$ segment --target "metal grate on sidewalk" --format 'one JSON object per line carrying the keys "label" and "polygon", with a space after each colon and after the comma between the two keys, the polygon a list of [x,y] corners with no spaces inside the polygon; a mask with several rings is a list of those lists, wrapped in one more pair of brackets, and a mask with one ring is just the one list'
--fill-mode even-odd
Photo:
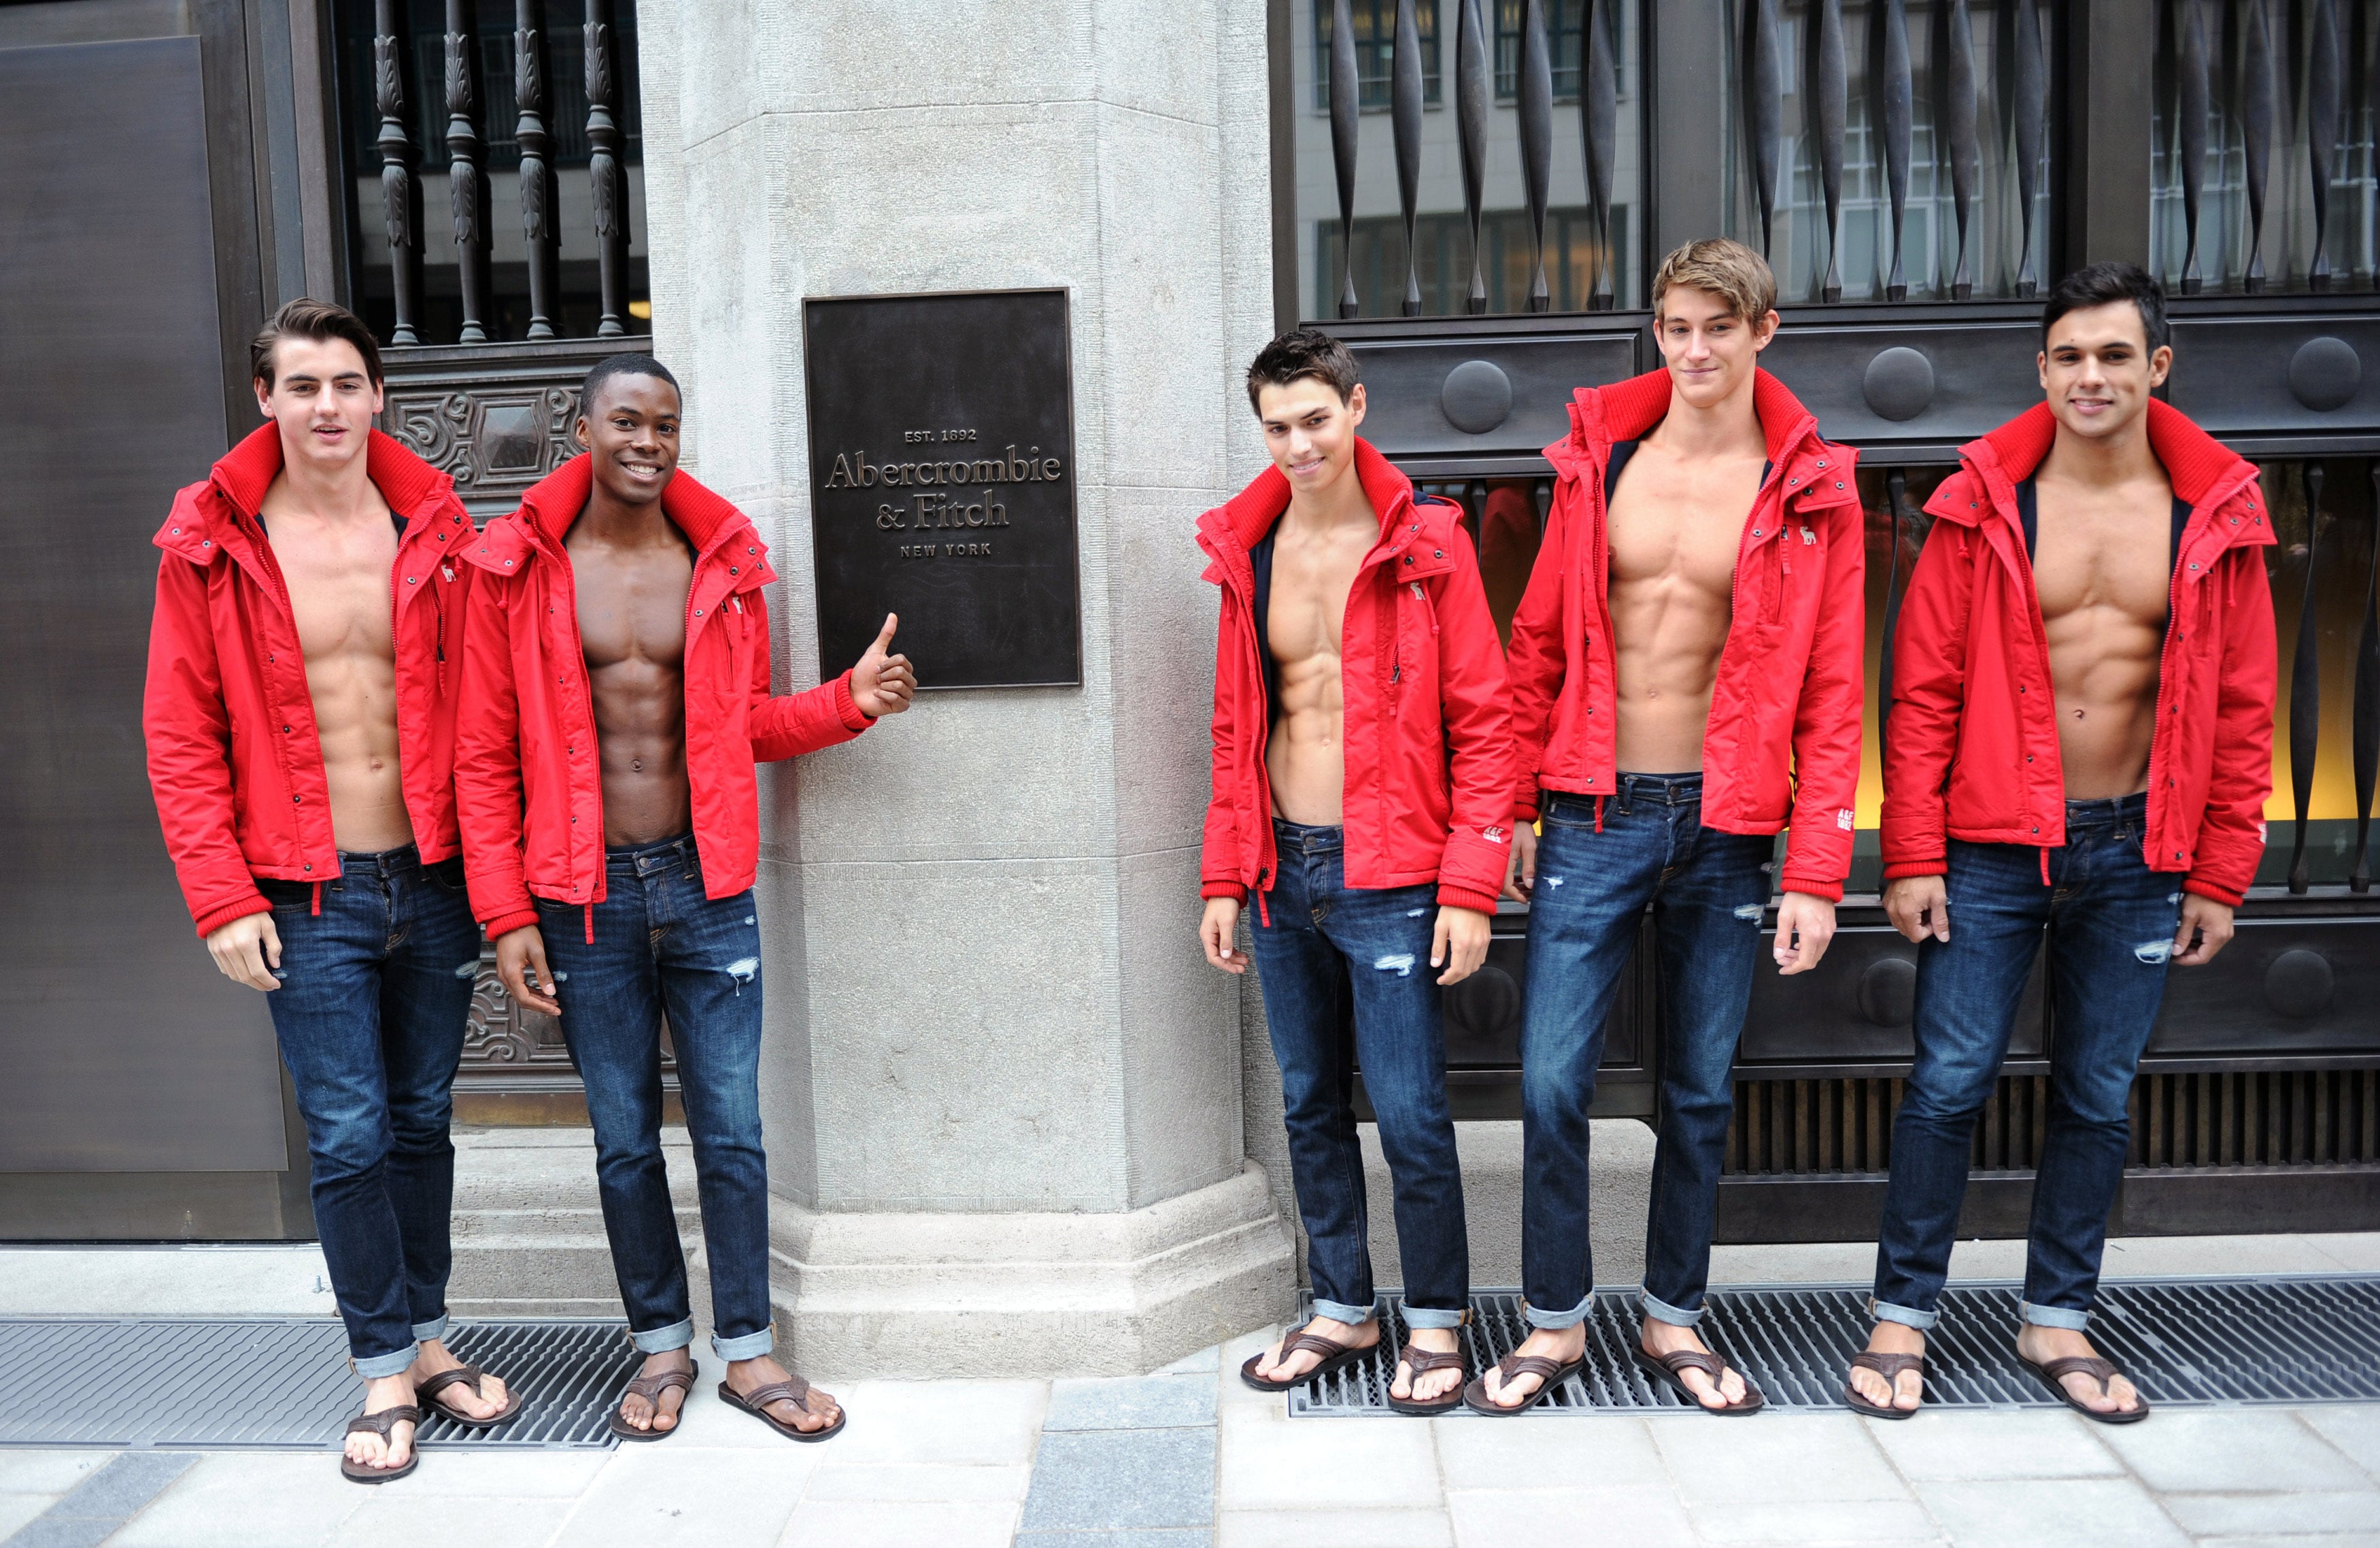
{"label": "metal grate on sidewalk", "polygon": [[[2091,1330],[2093,1342],[2155,1405],[2305,1404],[2380,1400],[2380,1275],[2147,1281],[2102,1285]],[[1864,1347],[1871,1325],[1864,1286],[1731,1288],[1712,1293],[1701,1329],[1707,1343],[1759,1387],[1772,1408],[1839,1409],[1850,1357]],[[2057,1407],[2059,1403],[2013,1356],[2021,1286],[1997,1283],[1957,1286],[1944,1292],[1941,1322],[1929,1336],[1926,1403],[1937,1408]],[[1629,1358],[1640,1323],[1634,1292],[1597,1292],[1586,1319],[1587,1352],[1582,1370],[1533,1412],[1564,1414],[1686,1409],[1695,1405],[1649,1380]],[[1379,1355],[1289,1394],[1290,1417],[1388,1414],[1387,1391],[1406,1331],[1398,1297],[1389,1291]],[[1512,1350],[1528,1333],[1517,1291],[1475,1293],[1466,1345],[1475,1375]]]}
{"label": "metal grate on sidewalk", "polygon": [[[360,1411],[361,1384],[348,1367],[343,1324],[333,1319],[162,1319],[50,1317],[0,1319],[0,1446],[264,1449],[338,1448],[348,1419]],[[456,1321],[446,1342],[457,1358],[502,1376],[524,1399],[524,1411],[506,1426],[490,1431],[465,1429],[436,1416],[423,1422],[419,1439],[444,1449],[606,1448],[617,1444],[607,1429],[608,1411],[640,1362],[617,1320]]]}

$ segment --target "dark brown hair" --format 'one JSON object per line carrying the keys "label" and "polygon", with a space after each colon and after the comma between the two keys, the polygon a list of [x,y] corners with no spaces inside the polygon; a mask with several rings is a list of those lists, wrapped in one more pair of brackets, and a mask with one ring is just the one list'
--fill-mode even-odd
{"label": "dark brown hair", "polygon": [[345,309],[309,298],[300,298],[285,304],[254,336],[250,344],[251,374],[270,390],[275,384],[275,355],[278,343],[285,338],[301,338],[318,341],[344,340],[353,346],[362,358],[370,383],[376,388],[382,384],[382,368],[376,340],[360,318]]}
{"label": "dark brown hair", "polygon": [[2146,344],[2151,353],[2172,341],[2162,286],[2156,279],[2132,264],[2106,261],[2078,269],[2060,279],[2045,303],[2042,330],[2045,349],[2049,332],[2058,320],[2071,311],[2127,301],[2134,304],[2142,319]]}
{"label": "dark brown hair", "polygon": [[1340,340],[1316,328],[1300,328],[1280,335],[1259,352],[1247,372],[1246,384],[1251,405],[1260,414],[1260,392],[1266,386],[1285,386],[1299,379],[1313,378],[1326,382],[1346,402],[1360,381],[1353,355]]}

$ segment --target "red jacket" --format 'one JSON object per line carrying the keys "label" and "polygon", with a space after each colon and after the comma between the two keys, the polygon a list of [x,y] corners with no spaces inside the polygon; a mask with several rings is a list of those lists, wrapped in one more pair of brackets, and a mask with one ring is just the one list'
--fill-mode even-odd
{"label": "red jacket", "polygon": [[[162,549],[142,716],[149,771],[164,840],[200,936],[244,916],[270,910],[253,878],[319,883],[339,876],[339,859],[305,662],[285,584],[256,513],[284,462],[277,425],[262,425],[216,462],[208,480],[181,489],[153,542]],[[462,604],[470,584],[452,552],[467,545],[473,530],[450,479],[377,430],[368,438],[368,474],[404,527],[391,579],[401,789],[423,862],[448,859],[458,847],[452,778]]]}
{"label": "red jacket", "polygon": [[[455,774],[468,884],[474,912],[492,937],[539,920],[531,896],[586,908],[591,940],[592,906],[606,899],[605,846],[597,731],[565,536],[585,507],[592,481],[589,457],[580,455],[532,487],[516,511],[491,523],[465,557],[483,573],[468,605]],[[735,506],[679,471],[662,493],[662,511],[696,547],[684,657],[686,755],[694,827],[708,897],[730,897],[753,885],[759,846],[755,761],[777,761],[852,739],[872,723],[853,701],[847,674],[804,694],[771,697],[770,636],[762,588],[776,578],[756,530]]]}
{"label": "red jacket", "polygon": [[[1510,855],[1511,752],[1501,653],[1471,545],[1451,505],[1415,501],[1411,482],[1367,443],[1358,439],[1354,468],[1382,527],[1350,591],[1342,628],[1344,877],[1348,886],[1374,890],[1436,883],[1439,903],[1493,913]],[[1203,576],[1222,589],[1214,692],[1212,790],[1202,846],[1202,896],[1263,898],[1277,878],[1272,799],[1264,760],[1271,720],[1255,618],[1255,579],[1249,554],[1289,507],[1291,487],[1277,469],[1268,469],[1237,497],[1199,518],[1198,542],[1213,560]]]}
{"label": "red jacket", "polygon": [[[2044,404],[1962,448],[1962,469],[1945,481],[1925,507],[1937,520],[1912,576],[1896,634],[1881,840],[1887,879],[1943,873],[1949,839],[2041,847],[2063,846],[2064,789],[2046,642],[2014,491],[2040,465],[2055,438],[2055,419]],[[2166,404],[2149,403],[2149,441],[2179,496],[2193,506],[2176,555],[2150,762],[2144,858],[2150,870],[2186,873],[2183,889],[2236,906],[2252,881],[2263,853],[2277,673],[2273,614],[2261,547],[2276,542],[2256,483],[2257,470]]]}
{"label": "red jacket", "polygon": [[[1791,828],[1780,889],[1839,899],[1850,870],[1862,737],[1864,535],[1852,450],[1820,439],[1815,420],[1780,382],[1760,371],[1754,396],[1771,466],[1746,517],[1737,561],[1730,628],[1719,659],[1704,742],[1702,823],[1718,831],[1757,835]],[[1616,680],[1608,594],[1609,555],[1604,476],[1613,443],[1647,434],[1669,412],[1670,375],[1662,371],[1574,394],[1571,435],[1544,451],[1558,475],[1546,533],[1510,639],[1513,731],[1520,760],[1516,811],[1534,820],[1542,789],[1600,798],[1615,789]]]}

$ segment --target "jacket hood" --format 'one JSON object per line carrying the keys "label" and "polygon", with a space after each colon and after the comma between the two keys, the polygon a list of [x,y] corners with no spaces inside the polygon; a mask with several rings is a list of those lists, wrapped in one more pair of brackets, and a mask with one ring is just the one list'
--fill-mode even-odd
{"label": "jacket hood", "polygon": [[[1545,455],[1561,474],[1580,471],[1583,453],[1604,457],[1614,443],[1640,438],[1664,420],[1671,404],[1674,384],[1667,369],[1659,369],[1603,386],[1576,388],[1571,408],[1572,433],[1545,449]],[[1775,466],[1802,458],[1827,445],[1817,433],[1815,419],[1783,383],[1764,369],[1755,369],[1754,408],[1763,433],[1767,459]]]}
{"label": "jacket hood", "polygon": [[[2258,469],[2199,427],[2186,414],[2154,397],[2147,406],[2147,430],[2152,451],[2163,467],[2176,494],[2197,511],[2228,499],[2254,483]],[[1994,475],[2012,488],[2035,473],[2055,443],[2058,421],[2047,404],[2043,402],[1961,448],[1969,478],[1981,478],[1993,499],[1964,502],[1937,495],[1926,506],[1930,515],[1971,526],[1980,526],[2002,505],[1993,482]],[[2227,535],[2225,542],[2270,542],[2276,541],[2269,526],[2260,520]]]}
{"label": "jacket hood", "polygon": [[[283,469],[285,458],[277,424],[268,422],[248,434],[213,465],[208,480],[179,491],[168,518],[152,541],[161,548],[204,565],[228,542],[247,536],[238,520],[255,521],[270,485]],[[376,429],[368,433],[367,474],[394,511],[409,524],[452,495],[453,479],[415,454],[398,440]]]}
{"label": "jacket hood", "polygon": [[[495,574],[514,573],[535,552],[561,553],[565,534],[585,508],[592,485],[590,454],[575,456],[528,490],[516,511],[490,523],[479,542],[470,545],[468,558]],[[758,548],[758,536],[748,518],[735,506],[681,469],[674,473],[660,499],[664,516],[694,542],[698,555],[706,555],[729,537],[751,533],[751,544]]]}

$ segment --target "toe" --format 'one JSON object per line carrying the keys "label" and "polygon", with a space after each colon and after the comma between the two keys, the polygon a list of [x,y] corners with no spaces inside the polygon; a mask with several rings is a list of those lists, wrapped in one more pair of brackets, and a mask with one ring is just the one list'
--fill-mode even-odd
{"label": "toe", "polygon": [[1392,1396],[1408,1399],[1415,1397],[1415,1394],[1409,1367],[1406,1362],[1400,1361],[1397,1365],[1390,1390]]}

